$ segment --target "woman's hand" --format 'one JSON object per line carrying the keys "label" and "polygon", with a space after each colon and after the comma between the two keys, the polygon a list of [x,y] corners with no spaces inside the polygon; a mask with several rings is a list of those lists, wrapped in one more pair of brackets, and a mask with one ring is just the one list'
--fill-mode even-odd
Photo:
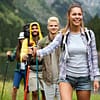
{"label": "woman's hand", "polygon": [[93,84],[94,90],[94,92],[98,92],[100,85],[99,86],[99,81],[95,80]]}
{"label": "woman's hand", "polygon": [[28,55],[24,55],[22,58],[22,62],[23,62],[27,61],[28,57]]}
{"label": "woman's hand", "polygon": [[33,54],[33,49],[34,48],[30,47],[28,49],[28,54]]}

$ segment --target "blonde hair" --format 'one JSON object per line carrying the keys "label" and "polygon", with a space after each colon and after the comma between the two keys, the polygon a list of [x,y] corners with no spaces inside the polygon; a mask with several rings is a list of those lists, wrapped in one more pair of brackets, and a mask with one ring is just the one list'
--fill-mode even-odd
{"label": "blonde hair", "polygon": [[59,19],[57,17],[53,16],[51,17],[49,17],[47,22],[50,23],[52,21],[56,21],[59,25]]}
{"label": "blonde hair", "polygon": [[[72,3],[74,4],[71,4],[67,12],[67,26],[66,24],[65,28],[61,29],[61,31],[64,35],[66,33],[70,26],[69,16],[71,11],[74,7],[77,7],[81,9],[82,13],[83,13],[82,7],[77,3]],[[82,21],[81,26],[84,31],[84,24],[82,19]]]}

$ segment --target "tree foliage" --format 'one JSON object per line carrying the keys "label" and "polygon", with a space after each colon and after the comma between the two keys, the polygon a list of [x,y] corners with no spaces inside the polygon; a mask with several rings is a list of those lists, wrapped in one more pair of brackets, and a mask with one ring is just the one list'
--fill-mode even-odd
{"label": "tree foliage", "polygon": [[91,28],[95,33],[97,45],[97,48],[100,52],[100,18],[97,16],[95,16],[87,25],[87,27]]}
{"label": "tree foliage", "polygon": [[[29,15],[24,11],[23,11],[20,9],[15,8],[15,7],[12,2],[13,2],[13,0],[9,1],[10,0],[0,0],[0,52],[2,52],[6,49],[4,48],[14,48],[16,46],[17,42],[17,38],[20,31],[23,31],[23,25],[25,25],[25,23],[29,23],[35,21],[37,21],[37,19],[32,16],[31,17],[29,13]],[[95,32],[97,45],[97,49],[100,50],[100,44],[99,46],[100,40],[100,33],[99,35],[100,27],[100,18],[97,17],[99,16],[95,16],[92,20],[90,20],[89,24],[88,22],[86,26],[90,28]],[[41,30],[44,30],[42,31],[44,36],[47,34],[47,25],[40,22],[39,21],[41,28]]]}

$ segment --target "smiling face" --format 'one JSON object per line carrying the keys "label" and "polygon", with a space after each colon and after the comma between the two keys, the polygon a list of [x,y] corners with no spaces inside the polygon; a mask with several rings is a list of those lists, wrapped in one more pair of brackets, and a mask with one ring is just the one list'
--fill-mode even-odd
{"label": "smiling face", "polygon": [[83,18],[83,14],[81,8],[77,7],[73,7],[75,8],[72,8],[69,14],[68,19],[69,17],[69,21],[71,28],[72,26],[76,27],[80,27],[82,23]]}
{"label": "smiling face", "polygon": [[49,33],[51,33],[52,35],[57,33],[59,29],[59,23],[58,25],[57,21],[52,21],[54,20],[50,21],[48,24],[48,28],[47,26]]}
{"label": "smiling face", "polygon": [[39,33],[38,26],[36,25],[32,25],[32,36],[37,36]]}

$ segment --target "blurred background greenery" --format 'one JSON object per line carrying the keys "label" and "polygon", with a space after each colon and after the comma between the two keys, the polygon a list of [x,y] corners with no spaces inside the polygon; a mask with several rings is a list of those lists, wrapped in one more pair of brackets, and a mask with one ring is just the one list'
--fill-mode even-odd
{"label": "blurred background greenery", "polygon": [[73,2],[77,2],[81,4],[84,11],[84,16],[85,26],[89,27],[91,29],[95,32],[97,45],[97,49],[100,50],[100,44],[99,46],[100,40],[100,33],[99,35],[100,29],[100,6],[98,5],[100,2],[100,0],[89,0],[85,1],[81,0],[0,0],[0,53],[3,52],[8,51],[6,50],[11,49],[15,47],[17,43],[17,38],[20,31],[23,31],[23,25],[25,25],[27,23],[34,22],[32,21],[37,21],[40,23],[42,31],[44,36],[47,34],[47,28],[46,26],[48,17],[53,16],[57,16],[59,19],[61,24],[61,28],[65,26],[66,22],[66,12],[68,8],[69,5]]}
{"label": "blurred background greenery", "polygon": [[[5,74],[7,57],[5,55],[7,50],[13,50],[15,47],[17,43],[17,38],[20,31],[23,31],[23,25],[26,25],[24,24],[29,23],[35,21],[39,22],[44,36],[48,33],[46,25],[47,25],[47,21],[48,17],[53,16],[57,16],[59,19],[61,24],[61,28],[65,26],[67,21],[66,18],[66,13],[70,4],[73,2],[77,2],[81,4],[84,11],[84,18],[85,26],[86,26],[90,29],[92,29],[95,33],[97,46],[98,54],[100,55],[100,17],[100,8],[99,3],[100,5],[100,0],[0,0],[0,80],[2,81],[4,78]],[[8,64],[7,81],[9,81],[13,79],[13,76],[15,65],[16,62],[12,62]],[[100,57],[99,59],[99,64],[100,62]]]}

